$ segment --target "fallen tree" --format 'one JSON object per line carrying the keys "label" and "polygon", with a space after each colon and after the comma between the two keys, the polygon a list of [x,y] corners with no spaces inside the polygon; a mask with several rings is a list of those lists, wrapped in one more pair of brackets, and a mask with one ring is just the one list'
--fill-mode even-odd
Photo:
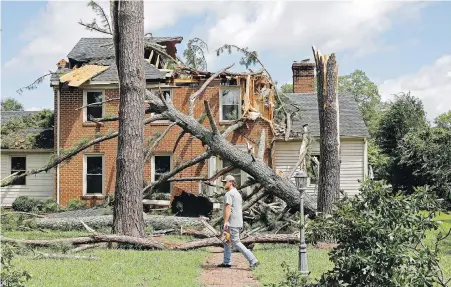
{"label": "fallen tree", "polygon": [[[92,227],[97,229],[107,227],[111,227],[113,223],[113,215],[104,215],[102,216],[96,216],[73,218],[75,217],[65,218],[41,218],[36,220],[36,226],[41,229],[60,230],[64,231],[71,230],[84,230],[85,228],[81,221]],[[199,227],[203,225],[198,218],[155,215],[148,215],[144,214],[144,221],[146,226],[150,227],[154,230],[176,229],[180,229],[180,227],[185,226]]]}
{"label": "fallen tree", "polygon": [[[137,247],[154,250],[170,249],[171,250],[189,250],[212,246],[223,246],[223,244],[218,238],[214,237],[204,239],[190,242],[174,244],[159,242],[157,237],[139,238],[121,235],[111,235],[95,233],[89,236],[83,237],[42,240],[38,240],[16,239],[4,237],[0,237],[2,242],[32,246],[38,246],[42,247],[51,246],[58,244],[68,244],[77,245],[96,244],[102,242],[110,242],[130,244],[134,245]],[[263,243],[295,243],[299,242],[299,235],[287,234],[283,235],[279,234],[260,234],[262,235],[249,236],[241,240],[242,244]]]}

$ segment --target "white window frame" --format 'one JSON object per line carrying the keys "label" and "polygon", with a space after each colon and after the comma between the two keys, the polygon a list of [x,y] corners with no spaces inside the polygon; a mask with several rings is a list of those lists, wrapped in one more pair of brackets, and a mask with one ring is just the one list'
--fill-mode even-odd
{"label": "white window frame", "polygon": [[[26,155],[20,154],[16,154],[14,155],[10,155],[9,158],[8,165],[8,169],[10,173],[7,175],[11,175],[12,173],[12,158],[15,157],[24,157],[25,159],[25,173],[27,170],[28,162],[28,158]],[[26,175],[25,180],[25,185],[11,185],[12,187],[23,188],[27,187],[28,178]]]}
{"label": "white window frame", "polygon": [[[161,90],[162,92],[167,91],[169,91],[169,96],[172,103],[173,95],[173,89],[171,88],[161,88]],[[162,123],[167,124],[171,122],[168,120],[158,120],[153,122],[154,123]],[[160,88],[153,88],[149,90],[152,92],[159,92],[160,90]],[[155,115],[155,113],[150,113],[151,117]]]}
{"label": "white window frame", "polygon": [[[87,153],[83,155],[83,196],[101,196],[105,195],[105,155],[102,153]],[[96,193],[88,194],[87,191],[87,158],[89,157],[102,157],[102,192],[100,193]]]}
{"label": "white window frame", "polygon": [[240,119],[242,115],[241,107],[242,97],[242,89],[241,85],[223,85],[225,86],[220,86],[219,93],[219,122],[222,123],[229,123],[234,121],[236,120],[224,120],[223,117],[223,113],[222,94],[225,89],[226,90],[238,89],[239,90],[239,94],[238,109],[238,119]]}
{"label": "white window frame", "polygon": [[[102,101],[105,101],[105,90],[84,90],[83,93],[83,106],[86,106],[87,104],[87,96],[88,92],[98,92],[102,93]],[[90,122],[87,118],[87,107],[84,107],[83,110],[83,122],[86,123]],[[105,113],[105,105],[103,102],[101,106],[102,108],[102,117],[104,117]]]}
{"label": "white window frame", "polygon": [[[173,170],[173,154],[171,153],[156,153],[152,155],[151,160],[151,182],[155,182],[155,156],[169,156],[170,158],[170,171]],[[172,194],[173,190],[173,184],[174,183],[170,182],[170,190],[169,194]]]}

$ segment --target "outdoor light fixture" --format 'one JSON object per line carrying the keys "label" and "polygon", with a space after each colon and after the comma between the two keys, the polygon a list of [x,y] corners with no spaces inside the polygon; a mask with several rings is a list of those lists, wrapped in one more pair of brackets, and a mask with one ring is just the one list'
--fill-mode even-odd
{"label": "outdoor light fixture", "polygon": [[305,242],[304,211],[304,193],[307,183],[307,179],[308,177],[306,173],[302,171],[297,171],[294,176],[297,188],[300,193],[300,234],[299,257],[298,271],[304,276],[309,274],[307,262],[307,246]]}
{"label": "outdoor light fixture", "polygon": [[298,190],[300,189],[304,189],[306,187],[307,183],[307,177],[308,177],[306,173],[302,171],[297,171],[294,175],[295,180]]}

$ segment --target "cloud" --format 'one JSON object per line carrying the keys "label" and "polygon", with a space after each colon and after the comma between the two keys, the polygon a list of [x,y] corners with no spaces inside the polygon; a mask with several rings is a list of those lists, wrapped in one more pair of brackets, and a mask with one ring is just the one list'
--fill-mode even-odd
{"label": "cloud", "polygon": [[439,114],[449,111],[451,108],[451,53],[440,57],[431,64],[423,67],[414,73],[402,76],[397,78],[384,81],[379,87],[380,92],[383,100],[389,100],[393,99],[393,95],[402,92],[406,93],[410,91],[412,95],[421,99],[423,103],[428,119],[432,120]]}
{"label": "cloud", "polygon": [[[243,8],[234,10],[229,13],[217,11],[217,22],[211,27],[206,27],[209,44],[215,47],[226,43],[249,47],[260,51],[270,49],[284,53],[298,51],[304,48],[310,55],[310,47],[314,44],[326,53],[334,52],[351,51],[362,54],[388,48],[380,39],[380,35],[392,27],[392,18],[398,14],[404,15],[402,11],[407,7],[412,11],[418,11],[419,3],[362,1],[354,2],[326,2],[269,1],[267,2],[254,2],[246,3]],[[410,19],[404,16],[399,19]]]}

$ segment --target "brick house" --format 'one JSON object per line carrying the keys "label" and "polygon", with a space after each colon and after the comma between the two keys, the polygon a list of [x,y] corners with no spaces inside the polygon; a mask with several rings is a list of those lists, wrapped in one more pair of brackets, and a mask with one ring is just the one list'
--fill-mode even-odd
{"label": "brick house", "polygon": [[[111,38],[82,38],[73,48],[68,55],[68,61],[62,59],[58,64],[58,69],[51,79],[51,86],[54,92],[55,129],[54,136],[54,152],[58,155],[82,142],[93,138],[95,134],[105,134],[118,130],[118,122],[96,122],[92,119],[118,115],[118,81]],[[264,160],[271,166],[271,144],[274,134],[271,124],[273,109],[272,98],[261,94],[261,89],[268,86],[267,78],[251,78],[230,74],[218,76],[197,100],[194,113],[197,120],[204,112],[203,100],[209,100],[213,115],[220,129],[225,129],[241,116],[244,111],[243,107],[250,102],[266,119],[258,119],[229,135],[230,141],[241,148],[246,148],[246,142],[253,143],[258,142],[262,129],[266,130],[266,148]],[[114,192],[116,172],[117,139],[112,139],[97,144],[83,151],[56,169],[54,198],[64,207],[70,199],[83,199],[89,204],[101,203],[105,196]],[[165,97],[171,97],[174,107],[188,114],[189,96],[198,89],[211,73],[177,72],[168,68],[168,64],[159,49],[165,49],[166,53],[174,57],[177,51],[176,45],[182,41],[182,37],[147,37],[143,59],[145,66],[146,88],[157,92],[161,90]],[[147,182],[153,181],[179,164],[200,155],[206,149],[197,138],[187,135],[174,147],[182,128],[173,126],[154,151],[150,160],[145,165],[144,175]],[[227,164],[219,158],[212,157],[206,161],[185,170],[175,177],[205,177],[210,176]],[[160,192],[178,195],[183,191],[195,193],[213,191],[197,182],[174,182],[166,185]],[[145,142],[154,139],[168,127],[169,123],[164,121],[158,121],[145,126]],[[240,182],[244,182],[247,176],[243,171],[232,171]],[[80,107],[103,101],[99,106]],[[203,124],[208,127],[208,120]]]}

